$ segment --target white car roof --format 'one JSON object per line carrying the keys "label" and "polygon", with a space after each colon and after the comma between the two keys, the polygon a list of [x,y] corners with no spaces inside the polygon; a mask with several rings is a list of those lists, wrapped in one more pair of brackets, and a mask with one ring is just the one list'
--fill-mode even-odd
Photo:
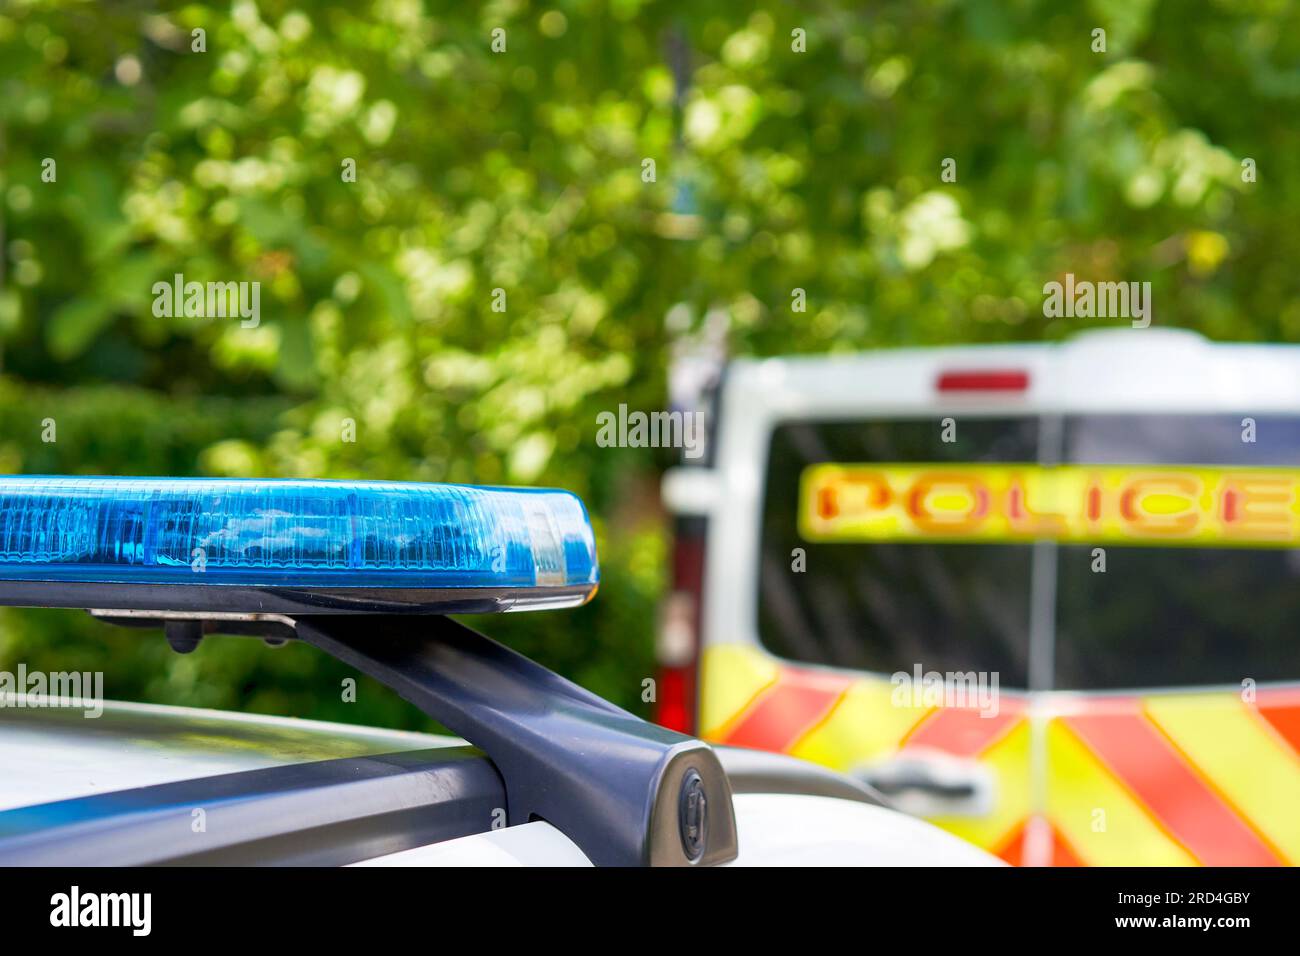
{"label": "white car roof", "polygon": [[190,708],[105,701],[101,715],[87,717],[84,702],[62,700],[59,707],[17,707],[12,696],[0,710],[0,768],[0,810],[233,772],[316,761],[465,745],[454,738],[316,721]]}
{"label": "white car roof", "polygon": [[[842,799],[798,794],[737,793],[733,798],[741,854],[727,866],[1004,866],[1002,861],[977,847],[926,822],[891,810]],[[353,865],[365,867],[478,866],[590,866],[590,862],[570,840],[548,823],[538,821],[481,833],[367,860]]]}

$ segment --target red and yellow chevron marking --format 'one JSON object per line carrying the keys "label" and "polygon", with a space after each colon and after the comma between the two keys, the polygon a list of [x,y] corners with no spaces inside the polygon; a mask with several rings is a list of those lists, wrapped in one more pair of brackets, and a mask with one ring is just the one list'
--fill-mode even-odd
{"label": "red and yellow chevron marking", "polygon": [[1200,863],[1221,866],[1246,865],[1279,865],[1280,859],[1239,813],[1136,705],[1131,712],[1080,714],[1063,720],[1080,741],[1120,780],[1166,834]]}
{"label": "red and yellow chevron marking", "polygon": [[[934,819],[935,823],[1015,863],[1050,862],[1056,865],[1278,865],[1300,861],[1300,688],[1264,688],[1252,702],[1231,691],[1160,694],[1121,698],[1076,696],[1044,698],[1033,717],[1044,741],[1045,801],[1041,808],[1031,805],[1031,721],[1024,698],[1004,693],[997,716],[986,717],[969,708],[936,708],[896,704],[889,681],[877,676],[790,667],[747,645],[710,647],[704,655],[701,712],[707,740],[782,751],[844,771],[911,749],[932,749],[975,761],[991,772],[997,787],[997,804],[987,816]],[[1030,842],[1039,848],[1032,854],[1049,860],[1025,859]]]}
{"label": "red and yellow chevron marking", "polygon": [[737,746],[786,751],[793,747],[809,730],[827,717],[854,681],[842,675],[786,668],[781,670],[775,682],[755,697],[745,712],[728,729],[726,742]]}
{"label": "red and yellow chevron marking", "polygon": [[1300,690],[1278,690],[1266,689],[1258,693],[1257,709],[1260,715],[1271,727],[1276,734],[1296,753],[1300,753]]}
{"label": "red and yellow chevron marking", "polygon": [[1050,720],[1047,729],[1047,764],[1049,768],[1043,813],[1083,865],[1127,865],[1182,866],[1193,865],[1196,861],[1153,817],[1138,798],[1062,720]]}
{"label": "red and yellow chevron marking", "polygon": [[1025,708],[1024,702],[1016,697],[1002,701],[997,715],[985,716],[973,708],[935,708],[905,736],[902,743],[905,748],[929,747],[962,757],[976,757],[986,751],[990,745],[1022,720]]}
{"label": "red and yellow chevron marking", "polygon": [[1049,816],[1064,830],[1086,864],[1152,864],[1162,861],[1212,865],[1275,865],[1300,861],[1300,816],[1294,809],[1300,796],[1300,752],[1287,737],[1300,706],[1300,689],[1268,689],[1260,692],[1258,703],[1243,701],[1237,692],[1153,694],[1142,698],[1092,700],[1082,703],[1078,711],[1053,720],[1050,732]]}
{"label": "red and yellow chevron marking", "polygon": [[[1243,702],[1238,692],[1214,694],[1156,695],[1144,699],[1144,712],[1216,795],[1243,820],[1279,862],[1294,865],[1300,862],[1300,755],[1262,714],[1260,704]],[[1270,689],[1259,693],[1271,711],[1300,703],[1300,690]]]}
{"label": "red and yellow chevron marking", "polygon": [[981,717],[977,711],[964,708],[939,708],[895,703],[892,684],[880,677],[789,667],[746,645],[720,645],[707,648],[703,658],[701,705],[703,736],[715,742],[781,751],[844,771],[891,756],[903,748],[929,747],[977,759],[992,772],[1000,798],[992,814],[981,818],[954,818],[935,821],[951,831],[984,847],[1002,844],[1030,812],[1028,797],[1029,735],[1022,699],[1004,694],[998,716]]}
{"label": "red and yellow chevron marking", "polygon": [[1031,728],[1028,720],[1022,713],[1003,733],[990,737],[986,745],[977,752],[968,755],[993,773],[996,799],[992,812],[982,817],[935,817],[931,822],[977,845],[996,853],[1009,842],[1017,830],[1022,829],[1032,812],[1030,776],[1031,756]]}
{"label": "red and yellow chevron marking", "polygon": [[1051,844],[1051,866],[1078,867],[1084,864],[1057,828],[1053,827],[1049,820],[1039,815],[1028,819],[1014,830],[1010,836],[1001,846],[992,849],[995,854],[1008,863],[1019,866],[1030,862],[1025,857],[1025,843],[1027,833],[1031,826],[1038,824],[1047,828],[1050,832]]}

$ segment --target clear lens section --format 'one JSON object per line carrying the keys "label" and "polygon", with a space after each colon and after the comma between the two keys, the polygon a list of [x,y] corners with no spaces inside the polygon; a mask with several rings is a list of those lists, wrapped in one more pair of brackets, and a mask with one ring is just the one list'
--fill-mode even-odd
{"label": "clear lens section", "polygon": [[517,587],[596,584],[599,576],[593,533],[581,500],[568,492],[415,483],[189,479],[26,477],[0,477],[0,580],[398,588]]}

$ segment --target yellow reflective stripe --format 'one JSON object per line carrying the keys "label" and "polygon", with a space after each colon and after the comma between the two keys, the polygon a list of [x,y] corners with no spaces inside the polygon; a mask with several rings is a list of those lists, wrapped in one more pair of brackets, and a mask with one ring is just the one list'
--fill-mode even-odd
{"label": "yellow reflective stripe", "polygon": [[887,681],[879,679],[861,679],[852,685],[826,719],[804,736],[791,750],[792,755],[840,770],[848,770],[864,762],[886,756],[896,750],[904,736],[931,709],[924,706],[897,706],[892,699],[893,686]]}
{"label": "yellow reflective stripe", "polygon": [[1058,719],[1049,722],[1048,741],[1050,774],[1047,796],[1047,816],[1086,865],[1192,866],[1197,863],[1191,854],[1162,829],[1145,808],[1076,736]]}
{"label": "yellow reflective stripe", "polygon": [[994,807],[990,814],[980,817],[954,817],[932,818],[931,822],[985,849],[998,849],[1030,813],[1029,761],[1030,753],[1030,729],[1028,720],[1022,718],[1009,732],[1003,735],[979,756],[979,762],[992,770],[995,780]]}
{"label": "yellow reflective stripe", "polygon": [[1230,693],[1156,696],[1144,699],[1145,712],[1189,759],[1200,773],[1239,813],[1243,819],[1290,863],[1300,862],[1300,764],[1282,741],[1264,724],[1263,719],[1234,694]]}
{"label": "yellow reflective stripe", "polygon": [[758,693],[777,679],[779,666],[769,658],[749,646],[738,644],[712,645],[704,650],[701,664],[700,725],[706,738],[719,738],[727,723],[740,714]]}

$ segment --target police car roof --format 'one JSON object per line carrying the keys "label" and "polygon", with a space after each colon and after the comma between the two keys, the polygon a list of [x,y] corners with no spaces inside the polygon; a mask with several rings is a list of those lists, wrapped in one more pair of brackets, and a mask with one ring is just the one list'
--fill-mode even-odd
{"label": "police car roof", "polygon": [[86,797],[122,789],[315,761],[353,759],[389,753],[463,746],[457,738],[320,721],[172,706],[56,697],[24,698],[9,696],[0,710],[0,765],[13,771],[0,776],[0,811],[33,804]]}

